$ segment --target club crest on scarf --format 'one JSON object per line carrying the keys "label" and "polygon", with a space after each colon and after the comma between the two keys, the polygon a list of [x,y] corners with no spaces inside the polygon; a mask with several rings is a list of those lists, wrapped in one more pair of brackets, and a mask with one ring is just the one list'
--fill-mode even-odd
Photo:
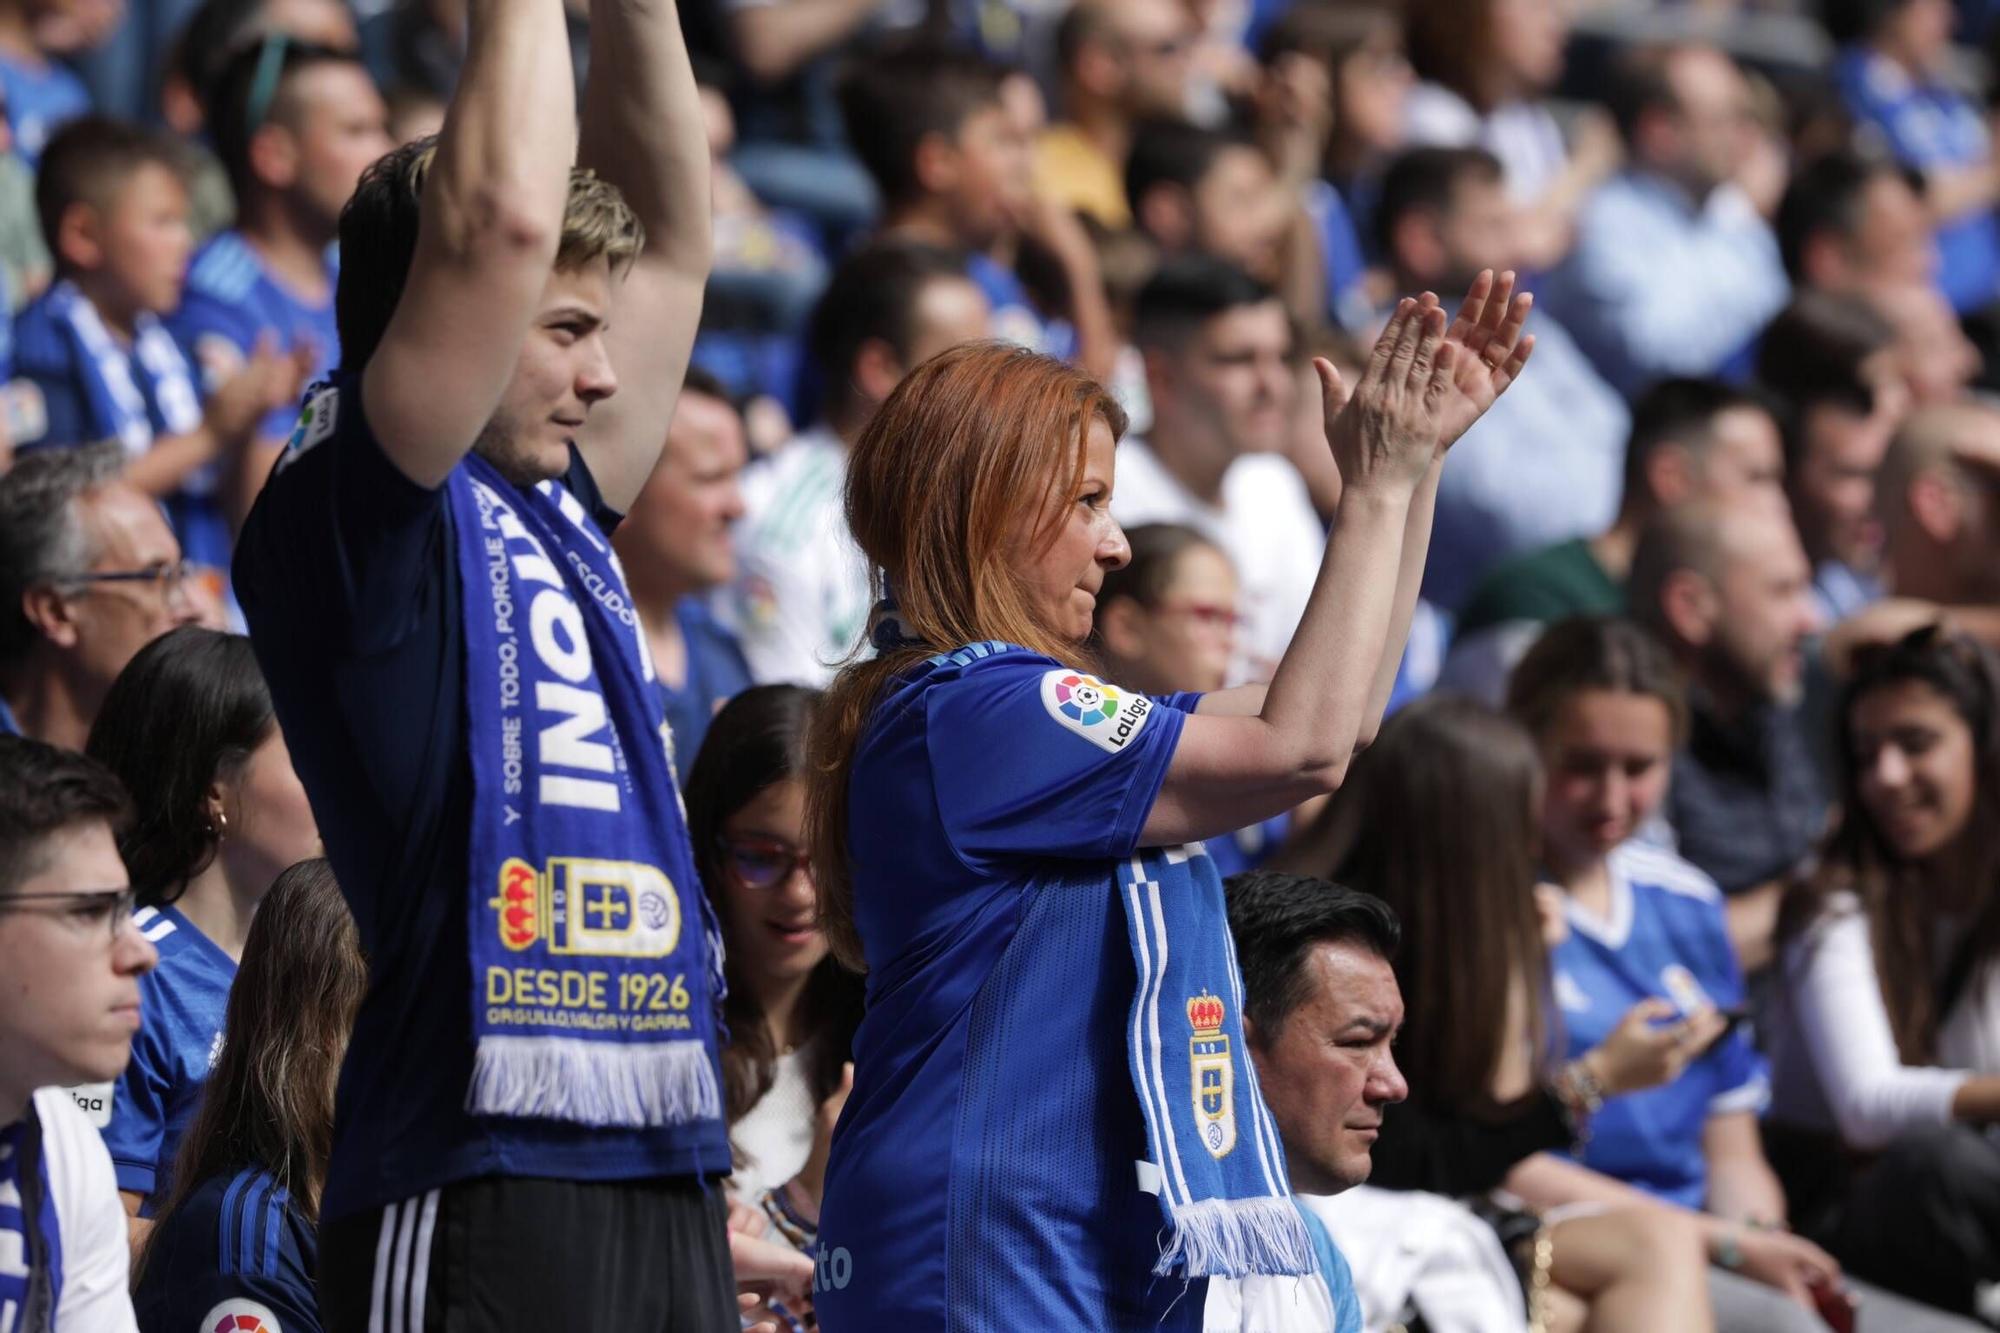
{"label": "club crest on scarf", "polygon": [[1189,1043],[1192,1092],[1199,1136],[1204,1147],[1219,1161],[1235,1147],[1234,1078],[1229,1037],[1222,1032],[1226,1012],[1223,1000],[1205,991],[1187,1001],[1186,1011],[1193,1033]]}
{"label": "club crest on scarf", "polygon": [[520,858],[509,858],[500,869],[500,894],[488,904],[496,909],[499,938],[506,948],[519,952],[545,940],[551,953],[664,959],[678,948],[683,914],[672,882],[657,867],[637,862],[561,857],[549,860],[543,873]]}

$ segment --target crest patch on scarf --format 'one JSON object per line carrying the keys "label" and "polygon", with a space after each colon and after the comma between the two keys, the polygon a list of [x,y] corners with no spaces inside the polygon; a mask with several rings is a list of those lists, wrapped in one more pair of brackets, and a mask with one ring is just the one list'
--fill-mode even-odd
{"label": "crest patch on scarf", "polygon": [[1199,1136],[1204,1147],[1218,1160],[1228,1155],[1236,1144],[1236,1122],[1234,1110],[1234,1078],[1229,1038],[1222,1030],[1226,1014],[1223,1000],[1205,991],[1187,1001],[1186,1010],[1193,1033],[1189,1043],[1192,1091]]}
{"label": "crest patch on scarf", "polygon": [[1111,685],[1088,674],[1066,668],[1055,668],[1044,675],[1041,686],[1041,698],[1052,719],[1109,753],[1118,753],[1140,734],[1154,706],[1148,697]]}

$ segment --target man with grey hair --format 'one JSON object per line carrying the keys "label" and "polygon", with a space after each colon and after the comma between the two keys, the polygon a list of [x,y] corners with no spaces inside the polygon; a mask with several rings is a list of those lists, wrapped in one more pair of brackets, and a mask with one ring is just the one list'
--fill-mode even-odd
{"label": "man with grey hair", "polygon": [[1788,513],[1766,504],[1700,502],[1665,512],[1644,532],[1636,552],[1628,592],[1631,612],[1672,650],[1688,678],[1688,730],[1675,761],[1666,812],[1681,854],[1714,879],[1728,896],[1729,928],[1742,970],[1751,973],[1768,963],[1782,885],[1811,852],[1824,827],[1831,799],[1801,723],[1807,637],[1816,629],[1807,557]]}
{"label": "man with grey hair", "polygon": [[74,450],[45,451],[28,455],[0,477],[0,730],[81,751],[99,706],[114,679],[141,647],[178,625],[201,620],[201,599],[189,585],[181,550],[156,501],[120,478],[125,455],[115,443]]}

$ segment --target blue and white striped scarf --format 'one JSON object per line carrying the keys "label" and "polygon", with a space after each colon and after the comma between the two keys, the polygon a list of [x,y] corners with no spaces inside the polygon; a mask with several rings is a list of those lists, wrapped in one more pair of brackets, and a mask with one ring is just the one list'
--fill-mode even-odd
{"label": "blue and white striped scarf", "polygon": [[60,1228],[48,1176],[39,1117],[31,1099],[24,1118],[0,1130],[0,1333],[48,1333],[53,1327],[63,1285],[63,1260]]}

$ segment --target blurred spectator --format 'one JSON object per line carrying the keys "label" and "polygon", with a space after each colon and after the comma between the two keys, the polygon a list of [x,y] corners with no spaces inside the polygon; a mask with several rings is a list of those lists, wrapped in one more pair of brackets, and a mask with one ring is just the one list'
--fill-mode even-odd
{"label": "blurred spectator", "polygon": [[1063,18],[1056,37],[1059,72],[1059,108],[1063,119],[1044,132],[1036,148],[1035,179],[1039,192],[1114,231],[1131,225],[1132,217],[1124,185],[1124,165],[1138,121],[1151,116],[1181,116],[1187,112],[1190,59],[1195,43],[1192,15],[1182,0],[1079,0]]}
{"label": "blurred spectator", "polygon": [[1767,327],[1760,344],[1757,377],[1786,407],[1786,480],[1801,541],[1812,564],[1812,593],[1820,621],[1830,625],[1862,610],[1880,597],[1881,534],[1873,503],[1874,478],[1890,438],[1908,408],[1909,394],[1898,372],[1892,332],[1867,302],[1854,295],[1807,289]]}
{"label": "blurred spectator", "polygon": [[1137,226],[1153,240],[1166,259],[1201,253],[1228,261],[1269,286],[1279,284],[1287,220],[1284,197],[1269,161],[1251,138],[1231,131],[1206,129],[1185,121],[1151,120],[1139,126],[1125,167],[1125,185]]}
{"label": "blurred spectator", "polygon": [[728,586],[737,575],[732,528],[745,512],[739,481],[748,457],[743,419],[721,385],[704,371],[689,369],[658,462],[613,538],[657,673],[655,685],[663,699],[682,784],[716,710],[752,683],[749,669],[737,640],[710,611],[706,595]]}
{"label": "blurred spectator", "polygon": [[[1566,1063],[1557,1047],[1561,1022],[1548,992],[1549,948],[1545,935],[1554,889],[1537,886],[1537,796],[1545,780],[1532,743],[1517,724],[1471,701],[1436,696],[1414,703],[1389,720],[1330,807],[1280,858],[1285,867],[1333,875],[1384,900],[1399,918],[1439,924],[1405,939],[1393,962],[1407,1009],[1398,1046],[1411,1081],[1410,1099],[1383,1117],[1373,1180],[1423,1208],[1410,1191],[1487,1196],[1533,1153],[1563,1150],[1587,1133],[1592,1100],[1656,1086],[1676,1075],[1699,1050],[1693,1038],[1718,1032],[1721,1020],[1706,1017],[1684,1033],[1654,1025],[1650,1006],[1622,1016],[1599,1046]],[[1546,1272],[1552,1327],[1613,1325],[1622,1330],[1705,1328],[1704,1266],[1693,1227],[1657,1209],[1625,1209],[1547,1222],[1554,1253],[1545,1269],[1531,1254],[1519,1255],[1529,1273]],[[1384,1236],[1355,1235],[1333,1209],[1328,1218],[1362,1274],[1373,1272],[1367,1257],[1383,1248],[1425,1247],[1429,1238],[1405,1213]],[[1372,1328],[1398,1312],[1370,1308]]]}
{"label": "blurred spectator", "polygon": [[757,682],[825,685],[839,662],[861,643],[872,602],[868,569],[847,528],[843,502],[848,447],[906,372],[942,350],[989,334],[989,306],[956,253],[910,242],[879,241],[846,258],[836,270],[816,310],[808,336],[809,353],[826,389],[820,420],[743,480],[745,514],[737,540],[738,576],[730,608],[744,652]]}
{"label": "blurred spectator", "polygon": [[1748,974],[1769,962],[1778,905],[1786,881],[1806,864],[1826,826],[1830,794],[1816,762],[1802,711],[1806,637],[1816,628],[1806,556],[1788,516],[1766,505],[1703,502],[1662,513],[1648,526],[1634,555],[1629,591],[1632,615],[1665,643],[1686,678],[1686,718],[1663,811],[1679,853],[1728,894],[1727,917],[1738,964]]}
{"label": "blurred spectator", "polygon": [[1520,211],[1520,264],[1526,269],[1545,272],[1569,251],[1577,212],[1584,199],[1618,166],[1622,151],[1615,128],[1601,111],[1591,108],[1574,125],[1574,148],[1544,101],[1562,75],[1567,24],[1562,0],[1413,0],[1404,15],[1410,59],[1422,82],[1412,93],[1406,112],[1406,132],[1410,144],[1485,148],[1500,161],[1509,198]]}
{"label": "blurred spectator", "polygon": [[190,247],[186,194],[173,144],[150,131],[95,117],[71,123],[52,141],[38,180],[37,201],[42,227],[56,257],[57,283],[16,321],[16,370],[42,394],[48,422],[40,439],[15,441],[18,448],[69,447],[114,437],[128,454],[127,481],[164,500],[189,560],[216,571],[227,570],[233,537],[227,502],[240,478],[239,462],[267,412],[295,399],[301,368],[269,346],[260,347],[204,404],[190,364],[161,320],[179,304]]}
{"label": "blurred spectator", "polygon": [[[436,134],[441,130],[446,110],[445,101],[437,95],[421,89],[406,86],[390,90],[387,99],[389,115],[388,128],[391,139],[397,146]],[[705,113],[709,112],[709,98],[705,92],[703,100]],[[729,142],[733,144],[733,120]],[[713,163],[710,178],[715,180]]]}
{"label": "blurred spectator", "polygon": [[[854,64],[840,91],[847,129],[884,202],[883,231],[890,236],[967,252],[967,270],[988,297],[994,335],[1043,352],[1070,358],[1102,378],[1111,375],[1118,349],[1095,249],[1071,211],[1039,191],[1033,181],[1032,144],[1004,92],[1010,75],[1003,67],[970,52],[916,43]],[[1069,298],[1064,320],[1039,310],[1017,273],[1016,255],[1026,242],[1054,257]]]}
{"label": "blurred spectator", "polygon": [[1889,326],[1895,338],[1894,362],[1910,399],[1919,405],[1942,405],[1961,400],[1970,386],[1982,375],[1984,356],[1969,338],[1941,293],[1929,282],[1904,280],[1879,282],[1864,290],[1868,301]]}
{"label": "blurred spectator", "polygon": [[1405,101],[1415,80],[1404,52],[1402,25],[1394,8],[1367,0],[1339,4],[1328,0],[1299,0],[1266,37],[1266,57],[1276,72],[1289,55],[1310,59],[1324,71],[1329,85],[1330,124],[1321,169],[1326,189],[1309,193],[1308,204],[1320,232],[1322,253],[1338,295],[1360,276],[1380,173],[1390,156],[1404,144]]}
{"label": "blurred spectator", "polygon": [[1761,1146],[1756,1117],[1769,1096],[1765,1065],[1736,1019],[1718,1039],[1702,1032],[1699,1018],[1718,1019],[1743,1005],[1744,991],[1716,884],[1695,867],[1636,838],[1665,796],[1675,737],[1686,725],[1674,666],[1661,646],[1629,621],[1578,620],[1555,626],[1522,661],[1510,685],[1509,708],[1535,737],[1548,778],[1542,801],[1542,859],[1563,895],[1563,938],[1552,947],[1553,991],[1569,1053],[1601,1038],[1638,1001],[1681,1016],[1699,1052],[1672,1083],[1605,1102],[1571,1162],[1542,1154],[1512,1174],[1509,1185],[1532,1205],[1625,1204],[1654,1200],[1698,1213],[1711,1257],[1710,1292],[1722,1333],[1823,1333],[1820,1306],[1845,1306],[1861,1333],[1963,1330],[1964,1324],[1864,1287],[1857,1317],[1837,1260],[1788,1228],[1787,1201]]}
{"label": "blurred spectator", "polygon": [[1787,286],[1776,243],[1765,217],[1776,205],[1783,169],[1776,150],[1753,122],[1748,84],[1729,58],[1713,48],[1686,45],[1641,51],[1625,58],[1615,72],[1614,107],[1627,150],[1628,167],[1592,194],[1579,216],[1575,250],[1547,284],[1544,311],[1560,318],[1608,381],[1630,396],[1660,376],[1711,374],[1730,364],[1784,302]]}
{"label": "blurred spectator", "polygon": [[4,89],[0,89],[0,267],[0,331],[0,371],[11,367],[11,319],[14,312],[46,288],[52,273],[52,260],[37,223],[34,204],[35,176],[17,150],[5,117]]}
{"label": "blurred spectator", "polygon": [[850,1047],[861,1014],[862,981],[833,958],[816,920],[817,896],[806,862],[803,815],[806,730],[818,693],[792,686],[766,686],[740,694],[719,712],[690,773],[689,824],[703,881],[709,888],[726,945],[728,1043],[723,1052],[725,1094],[736,1158],[729,1189],[735,1200],[764,1214],[778,1236],[810,1253],[816,1236],[830,1136],[851,1082]]}
{"label": "blurred spectator", "polygon": [[319,1200],[327,1174],[333,1133],[334,1085],[368,976],[356,928],[327,861],[299,861],[276,878],[249,928],[208,1093],[183,1141],[184,1150],[173,1180],[162,1182],[163,1201],[149,1242],[135,1265],[135,1305],[146,1329],[215,1327],[208,1315],[264,1317],[268,1328],[319,1333],[316,1283]]}
{"label": "blurred spectator", "polygon": [[31,170],[37,166],[43,150],[52,135],[67,122],[90,112],[92,99],[81,79],[66,65],[52,58],[37,32],[46,21],[63,13],[74,0],[7,0],[0,8],[0,85],[15,150]]}
{"label": "blurred spectator", "polygon": [[1547,624],[1574,616],[1620,613],[1625,609],[1625,583],[1642,530],[1658,512],[1697,500],[1761,499],[1775,507],[1782,504],[1783,459],[1779,428],[1762,398],[1713,380],[1669,379],[1648,390],[1636,403],[1624,458],[1621,504],[1615,521],[1600,534],[1555,544],[1498,565],[1478,586],[1460,613],[1440,684],[1497,705],[1503,697],[1508,674]]}
{"label": "blurred spectator", "polygon": [[2000,169],[1994,162],[1991,136],[1977,103],[1955,85],[1951,40],[1953,12],[1950,0],[1831,0],[1826,18],[1835,38],[1847,44],[1833,70],[1851,113],[1883,137],[1898,160],[1924,174],[1926,201],[1938,243],[1939,282],[1955,308],[1964,313],[1991,304],[2000,288],[2000,221],[1993,212],[2000,195]]}
{"label": "blurred spectator", "polygon": [[[220,70],[206,100],[205,126],[229,175],[238,208],[236,228],[217,235],[194,254],[169,330],[193,353],[208,390],[217,391],[247,366],[262,345],[289,356],[307,381],[323,378],[339,361],[333,299],[339,214],[364,169],[391,147],[385,106],[359,56],[271,35],[243,49]],[[233,498],[231,523],[239,523],[295,425],[299,404],[288,399],[264,414],[251,444],[236,456],[241,473],[227,489]]]}
{"label": "blurred spectator", "polygon": [[1923,409],[1912,416],[1894,436],[1879,473],[1875,492],[1884,534],[1885,579],[1892,594],[1953,608],[1990,608],[2000,597],[2000,411],[1989,406],[1970,404]]}
{"label": "blurred spectator", "polygon": [[1146,439],[1123,438],[1111,511],[1123,526],[1167,522],[1191,525],[1228,555],[1241,581],[1241,625],[1229,682],[1268,679],[1295,631],[1312,588],[1326,537],[1300,475],[1285,456],[1297,383],[1290,367],[1292,332],[1283,307],[1271,290],[1222,260],[1196,256],[1167,263],[1140,292],[1133,336],[1143,355],[1154,418]]}
{"label": "blurred spectator", "polygon": [[[139,815],[118,842],[140,906],[135,921],[160,951],[160,964],[142,983],[143,1006],[131,1062],[118,1082],[105,1135],[128,1214],[151,1219],[173,1182],[173,1161],[219,1050],[228,995],[257,909],[282,869],[320,851],[316,823],[272,710],[270,695],[248,639],[191,626],[170,631],[140,651],[114,684],[91,731],[86,752],[116,773],[133,798]],[[135,1244],[148,1228],[136,1224]]]}
{"label": "blurred spectator", "polygon": [[1845,149],[1821,157],[1797,169],[1785,190],[1776,215],[1776,233],[1787,273],[1796,287],[1842,292],[1881,282],[1931,281],[1937,260],[1924,204],[1907,169],[1880,158]]}
{"label": "blurred spectator", "polygon": [[0,1311],[12,1325],[18,1311],[56,1333],[127,1333],[135,1327],[128,1290],[128,1247],[106,1148],[65,1087],[114,1079],[126,1063],[140,1008],[138,982],[157,957],[130,918],[131,897],[113,835],[131,815],[129,799],[102,766],[56,746],[0,735],[0,972],[8,981],[0,991],[0,1189],[10,1204],[0,1215],[0,1248],[9,1258],[0,1272]]}
{"label": "blurred spectator", "polygon": [[[1144,694],[1210,693],[1228,684],[1239,620],[1240,588],[1228,556],[1197,529],[1176,523],[1143,523],[1125,532],[1131,557],[1124,567],[1107,572],[1097,597],[1094,634],[1108,677]],[[1282,844],[1291,827],[1292,816],[1281,815],[1204,843],[1220,874],[1225,876],[1257,867]]]}
{"label": "blurred spectator", "polygon": [[[1423,585],[1426,601],[1454,612],[1493,564],[1522,551],[1599,532],[1611,522],[1618,506],[1620,458],[1631,419],[1621,397],[1603,380],[1555,317],[1538,313],[1529,326],[1535,339],[1534,368],[1501,398],[1483,421],[1454,447],[1440,481],[1435,527]],[[1498,274],[1527,264],[1519,210],[1504,188],[1500,162],[1480,148],[1417,148],[1398,158],[1385,176],[1375,218],[1380,250],[1398,291],[1435,290],[1451,309],[1484,269]]]}
{"label": "blurred spectator", "polygon": [[1994,865],[2000,817],[2000,671],[1991,652],[1967,639],[1926,628],[1868,658],[1846,693],[1839,716],[1843,809],[1815,874],[1788,899],[1781,929],[1785,998],[1770,1034],[1775,1098],[1767,1132],[1802,1225],[1859,1273],[1962,1313],[1991,1313],[1993,1284],[2000,1281],[2000,1156],[1986,1127],[2000,1118],[2000,1026],[1996,1026]]}
{"label": "blurred spectator", "polygon": [[0,478],[0,728],[80,751],[112,681],[143,646],[172,627],[197,621],[201,612],[177,544],[155,502],[122,479],[117,445],[25,456]]}

